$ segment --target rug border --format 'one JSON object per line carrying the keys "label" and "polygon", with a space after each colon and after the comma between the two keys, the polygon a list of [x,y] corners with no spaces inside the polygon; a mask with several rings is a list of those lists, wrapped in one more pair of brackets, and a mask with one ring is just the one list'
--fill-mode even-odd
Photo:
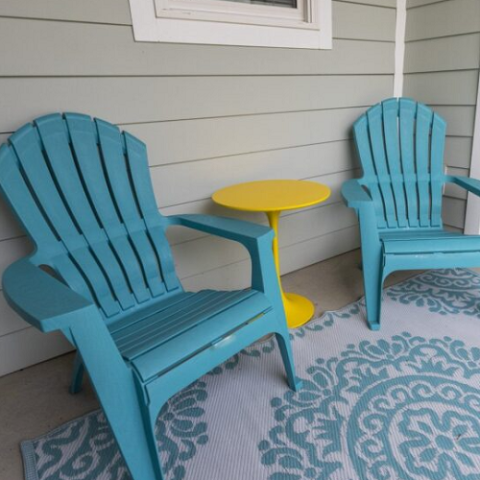
{"label": "rug border", "polygon": [[24,465],[24,480],[39,480],[38,474],[35,465],[35,453],[33,443],[45,437],[56,433],[61,430],[62,430],[75,422],[80,421],[91,415],[103,410],[99,408],[94,410],[87,412],[56,427],[46,433],[37,436],[31,439],[24,440],[20,442],[20,448]]}
{"label": "rug border", "polygon": [[[66,422],[47,432],[33,438],[25,440],[20,442],[20,447],[23,463],[25,480],[39,480],[38,474],[35,464],[35,453],[33,443],[49,435],[51,435],[75,422],[82,420],[84,418],[102,410],[103,409],[99,408],[86,413]],[[325,311],[319,316],[309,321],[306,325],[314,324],[323,319],[327,315],[334,312],[342,312],[361,302],[366,295],[362,295],[361,297],[336,310],[329,310]],[[446,269],[429,269],[413,275],[399,282],[393,284],[383,289],[384,292],[420,276],[429,271],[444,270]],[[267,338],[256,342],[251,345],[260,345],[269,341],[271,339]],[[480,274],[469,268],[461,268],[464,270],[468,270],[476,276],[480,278]],[[294,332],[302,328],[290,329]]]}
{"label": "rug border", "polygon": [[[25,480],[39,480],[39,479],[35,463],[35,454],[33,446],[34,439],[30,440],[21,441],[20,446],[23,463],[23,467]],[[45,435],[47,435],[54,432],[49,432]]]}

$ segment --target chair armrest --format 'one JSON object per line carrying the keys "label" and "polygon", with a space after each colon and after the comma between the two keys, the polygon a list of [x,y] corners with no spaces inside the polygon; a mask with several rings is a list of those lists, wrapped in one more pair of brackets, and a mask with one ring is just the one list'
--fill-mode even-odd
{"label": "chair armrest", "polygon": [[98,310],[96,306],[61,282],[30,262],[30,259],[22,259],[9,266],[4,273],[2,281],[5,298],[11,307],[25,320],[42,331],[47,332],[68,328],[75,322],[86,315],[92,316],[93,311],[98,316]]}
{"label": "chair armrest", "polygon": [[[32,263],[26,257],[8,267],[3,276],[4,294],[11,307],[15,310],[27,321],[44,332],[60,330],[78,350],[105,410],[112,412],[116,408],[130,408],[138,402],[138,391],[132,379],[132,371],[122,357],[96,305],[92,303]],[[127,423],[143,421],[140,412],[134,411],[128,417]],[[125,419],[120,417],[121,427],[125,429]]]}
{"label": "chair armrest", "polygon": [[357,213],[360,225],[361,241],[362,245],[370,244],[379,245],[380,241],[376,217],[374,201],[366,191],[362,187],[358,180],[353,179],[346,182],[342,185],[342,194],[346,202],[348,207],[353,208]]}
{"label": "chair armrest", "polygon": [[170,225],[179,225],[242,243],[247,247],[264,238],[271,241],[274,237],[274,233],[272,229],[268,227],[250,222],[230,218],[196,214],[187,214],[168,217]]}
{"label": "chair armrest", "polygon": [[282,304],[280,290],[274,262],[272,244],[274,237],[274,232],[271,228],[253,223],[230,218],[204,215],[180,215],[167,217],[170,225],[179,225],[191,228],[238,242],[246,247],[250,255],[252,263],[252,276],[251,287],[256,290],[261,291],[273,302],[281,306]]}
{"label": "chair armrest", "polygon": [[480,196],[480,180],[472,178],[467,177],[455,176],[448,176],[447,179],[448,182],[451,182],[468,191],[475,195]]}
{"label": "chair armrest", "polygon": [[342,185],[341,192],[348,206],[348,207],[356,209],[360,208],[360,206],[367,204],[372,204],[373,206],[373,201],[369,194],[364,190],[358,180],[353,179],[346,182]]}

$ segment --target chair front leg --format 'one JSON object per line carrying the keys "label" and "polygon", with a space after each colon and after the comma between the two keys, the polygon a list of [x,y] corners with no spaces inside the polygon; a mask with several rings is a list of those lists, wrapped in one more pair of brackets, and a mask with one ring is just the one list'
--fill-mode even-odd
{"label": "chair front leg", "polygon": [[250,247],[249,252],[251,256],[252,264],[252,288],[263,291],[272,304],[274,309],[277,325],[274,330],[280,350],[286,372],[288,384],[293,391],[299,391],[302,387],[302,382],[296,377],[293,356],[290,341],[290,336],[286,320],[283,302],[275,266],[271,240],[264,239],[261,241],[257,241],[255,247]]}
{"label": "chair front leg", "polygon": [[275,334],[282,358],[287,377],[288,384],[290,389],[296,392],[303,388],[303,382],[296,376],[293,355],[291,347],[288,329],[284,332]]}
{"label": "chair front leg", "polygon": [[127,367],[101,318],[86,318],[84,322],[79,322],[71,327],[71,335],[75,344],[79,350],[108,422],[133,480],[164,480],[157,448],[154,436],[145,423],[144,412],[146,407],[143,397],[137,393],[136,383],[133,372]]}
{"label": "chair front leg", "polygon": [[364,282],[365,297],[367,314],[367,321],[370,329],[375,331],[380,329],[381,307],[383,280],[383,252],[381,243],[379,238],[374,214],[371,209],[360,209],[359,213],[361,240],[362,262],[363,266],[362,270]]}
{"label": "chair front leg", "polygon": [[[381,266],[382,257],[381,250],[380,253],[368,252],[362,253],[364,260],[364,265],[368,265],[368,268],[363,269],[364,286],[368,325],[371,330],[376,331],[380,329],[381,309],[383,286],[383,270]],[[362,250],[364,247],[362,244]]]}

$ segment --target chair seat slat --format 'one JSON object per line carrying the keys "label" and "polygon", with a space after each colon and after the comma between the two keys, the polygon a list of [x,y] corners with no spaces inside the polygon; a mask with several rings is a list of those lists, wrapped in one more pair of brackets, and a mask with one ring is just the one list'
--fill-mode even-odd
{"label": "chair seat slat", "polygon": [[193,315],[184,314],[174,321],[165,329],[160,325],[148,332],[146,332],[125,345],[117,344],[123,356],[132,360],[143,354],[153,348],[157,348],[171,341],[176,337],[183,335],[189,330],[197,328],[214,316],[215,316],[229,309],[233,306],[251,297],[255,292],[245,295],[233,292],[227,292],[232,295],[224,295],[224,298],[211,301],[209,305],[202,306],[194,311]]}
{"label": "chair seat slat", "polygon": [[430,237],[428,240],[420,238],[415,239],[387,241],[384,242],[384,249],[386,254],[426,254],[450,253],[461,252],[480,252],[480,236],[467,236],[459,235],[455,237]]}
{"label": "chair seat slat", "polygon": [[123,329],[134,328],[134,325],[140,322],[148,321],[149,318],[175,306],[187,301],[192,296],[196,295],[198,293],[190,292],[178,292],[172,295],[162,298],[160,302],[156,301],[145,306],[133,312],[129,315],[121,319],[117,319],[109,325],[109,329],[112,334],[117,334],[120,336]]}
{"label": "chair seat slat", "polygon": [[172,335],[176,335],[183,332],[189,325],[193,325],[205,317],[205,312],[211,312],[215,310],[220,309],[227,303],[232,304],[232,298],[236,297],[241,298],[246,298],[245,293],[240,293],[207,291],[203,291],[191,297],[183,303],[169,308],[164,312],[158,313],[150,317],[145,321],[135,324],[134,328],[122,330],[120,335],[114,335],[117,345],[124,351],[141,348],[142,345],[159,344],[167,341]]}
{"label": "chair seat slat", "polygon": [[[163,373],[176,364],[200,350],[210,347],[215,341],[238,328],[256,316],[268,311],[270,305],[264,294],[257,293],[244,301],[238,302],[228,308],[208,316],[204,321],[197,324],[179,336],[175,336],[157,348],[153,346],[137,355],[133,352],[134,357],[128,357],[126,353],[122,352],[124,356],[132,365],[144,382],[148,382],[157,376]],[[259,317],[258,321],[263,320]]]}

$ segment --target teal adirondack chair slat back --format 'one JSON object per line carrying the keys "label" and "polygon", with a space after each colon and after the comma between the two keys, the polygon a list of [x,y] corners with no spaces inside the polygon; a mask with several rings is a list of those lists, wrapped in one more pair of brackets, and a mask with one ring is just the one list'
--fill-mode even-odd
{"label": "teal adirondack chair slat back", "polygon": [[425,228],[438,228],[442,226],[441,211],[442,205],[443,163],[446,123],[442,118],[426,106],[406,98],[391,98],[370,108],[354,125],[354,134],[364,174],[360,182],[368,190],[374,201],[378,228],[384,229]]}
{"label": "teal adirondack chair slat back", "polygon": [[[267,227],[233,219],[203,215],[174,215],[164,218],[158,210],[150,178],[145,144],[105,121],[71,113],[44,116],[18,130],[0,149],[0,190],[36,247],[33,253],[9,266],[3,274],[2,282],[5,299],[24,320],[45,333],[61,331],[77,350],[72,379],[71,393],[81,389],[83,372],[87,371],[132,479],[139,480],[165,480],[158,448],[164,449],[164,435],[159,439],[156,426],[159,412],[171,397],[256,341],[270,334],[276,335],[289,386],[296,391],[302,386],[295,373],[289,336],[272,251],[273,231]],[[176,276],[172,254],[165,233],[174,224],[239,243],[248,251],[252,264],[251,288],[231,291],[205,290],[198,292],[185,292]],[[171,465],[166,465],[168,475],[177,471]],[[44,272],[41,265],[48,265],[53,271]]]}
{"label": "teal adirondack chair slat back", "polygon": [[97,303],[107,318],[113,317],[166,295],[181,288],[175,273],[172,257],[156,202],[148,170],[146,147],[141,141],[104,121],[73,113],[63,115],[55,114],[42,117],[18,130],[0,150],[0,184],[12,208],[36,247],[36,261],[49,265],[74,290]]}

